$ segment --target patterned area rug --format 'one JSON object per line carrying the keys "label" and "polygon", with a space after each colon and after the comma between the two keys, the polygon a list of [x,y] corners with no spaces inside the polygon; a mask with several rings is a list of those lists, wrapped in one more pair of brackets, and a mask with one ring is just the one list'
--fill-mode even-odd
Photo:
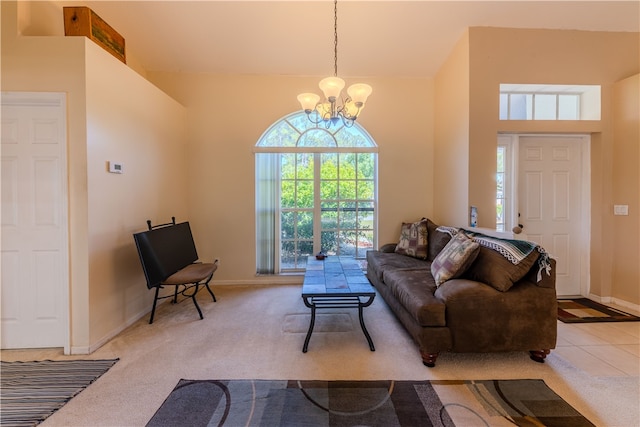
{"label": "patterned area rug", "polygon": [[310,381],[276,380],[188,380],[182,379],[148,423],[148,427],[188,425],[192,427],[203,426],[385,426],[528,426],[594,426],[590,422],[554,392],[541,380],[427,381]]}
{"label": "patterned area rug", "polygon": [[111,360],[87,360],[12,362],[2,362],[0,376],[0,425],[7,426],[35,426],[59,409],[66,403],[107,371],[119,359]]}
{"label": "patterned area rug", "polygon": [[579,298],[575,299],[562,299],[558,300],[558,319],[565,323],[582,323],[605,322],[636,321],[640,321],[640,317],[609,307],[586,298]]}

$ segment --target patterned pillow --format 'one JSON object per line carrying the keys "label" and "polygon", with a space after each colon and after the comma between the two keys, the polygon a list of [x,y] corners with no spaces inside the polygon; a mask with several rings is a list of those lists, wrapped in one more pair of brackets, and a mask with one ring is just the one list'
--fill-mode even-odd
{"label": "patterned pillow", "polygon": [[466,270],[473,263],[477,256],[480,248],[479,244],[471,239],[463,233],[458,233],[453,237],[436,257],[431,264],[431,272],[438,287],[448,280],[461,276]]}
{"label": "patterned pillow", "polygon": [[396,253],[420,259],[427,259],[427,237],[428,239],[427,222],[426,218],[419,221],[412,223],[402,223],[400,238],[395,250]]}

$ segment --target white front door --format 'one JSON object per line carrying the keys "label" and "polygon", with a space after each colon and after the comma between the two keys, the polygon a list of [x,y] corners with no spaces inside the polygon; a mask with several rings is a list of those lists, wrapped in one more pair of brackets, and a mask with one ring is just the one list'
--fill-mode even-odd
{"label": "white front door", "polygon": [[557,261],[556,274],[556,293],[561,296],[580,295],[586,292],[587,262],[589,245],[588,236],[588,191],[588,178],[583,176],[588,148],[588,138],[584,136],[519,136],[519,144],[518,203],[520,216],[519,220],[528,239],[541,245]]}
{"label": "white front door", "polygon": [[66,133],[66,103],[64,94],[44,93],[6,93],[2,94],[1,137],[2,220],[1,239],[1,345],[2,349],[50,347],[68,347],[69,328],[68,323],[69,278],[68,247]]}

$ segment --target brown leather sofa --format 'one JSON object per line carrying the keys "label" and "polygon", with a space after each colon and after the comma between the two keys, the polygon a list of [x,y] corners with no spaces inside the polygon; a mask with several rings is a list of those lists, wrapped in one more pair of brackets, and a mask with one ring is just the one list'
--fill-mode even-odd
{"label": "brown leather sofa", "polygon": [[[537,261],[525,274],[506,289],[499,290],[478,280],[483,275],[473,273],[481,270],[501,280],[510,274],[509,267],[498,261],[500,255],[483,248],[467,272],[458,278],[448,280],[437,286],[431,271],[431,264],[438,254],[447,244],[452,237],[448,234],[437,230],[438,225],[428,220],[428,245],[426,259],[419,259],[394,252],[396,244],[385,245],[381,249],[367,252],[367,277],[418,345],[424,364],[429,367],[433,367],[439,354],[444,351],[477,353],[519,351],[529,351],[531,359],[542,363],[550,350],[555,348],[557,336],[557,303],[555,287],[555,260],[549,260],[551,268],[540,273]],[[542,255],[535,253],[532,257],[537,257]]]}

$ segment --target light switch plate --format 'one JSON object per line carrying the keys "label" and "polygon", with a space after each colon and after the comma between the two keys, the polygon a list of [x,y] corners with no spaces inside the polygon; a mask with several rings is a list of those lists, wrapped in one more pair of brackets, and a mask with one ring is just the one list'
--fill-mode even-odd
{"label": "light switch plate", "polygon": [[614,215],[620,215],[624,216],[628,215],[628,205],[614,205]]}

